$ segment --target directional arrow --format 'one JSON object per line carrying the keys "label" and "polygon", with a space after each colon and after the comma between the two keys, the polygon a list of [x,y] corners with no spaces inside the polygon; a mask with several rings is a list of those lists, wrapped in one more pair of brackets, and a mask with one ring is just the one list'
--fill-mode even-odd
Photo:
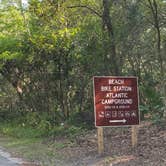
{"label": "directional arrow", "polygon": [[127,120],[125,119],[121,119],[123,120],[109,120],[110,123],[116,123],[121,122],[126,123]]}

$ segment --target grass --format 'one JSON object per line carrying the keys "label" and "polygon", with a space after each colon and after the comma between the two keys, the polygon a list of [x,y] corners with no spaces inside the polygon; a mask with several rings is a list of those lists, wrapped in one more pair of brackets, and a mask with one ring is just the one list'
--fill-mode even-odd
{"label": "grass", "polygon": [[15,156],[23,158],[27,160],[28,161],[34,161],[41,164],[42,166],[47,165],[47,166],[52,164],[50,163],[55,163],[56,161],[56,159],[64,160],[57,152],[56,154],[56,148],[53,147],[57,147],[59,148],[63,147],[63,145],[62,143],[58,144],[59,143],[53,143],[57,145],[52,146],[45,144],[42,143],[42,140],[39,139],[35,140],[15,138],[15,139],[7,137],[1,137],[0,140],[0,146],[2,146],[5,148]]}
{"label": "grass", "polygon": [[63,154],[61,154],[61,149],[63,152],[63,148],[73,146],[73,141],[75,136],[80,134],[80,133],[84,131],[79,127],[71,126],[67,128],[63,126],[55,126],[51,131],[49,136],[46,136],[45,132],[46,133],[48,134],[48,132],[41,129],[33,128],[29,126],[20,125],[8,123],[0,123],[0,146],[5,148],[15,156],[21,157],[28,160],[29,161],[40,161],[41,166],[50,166],[56,164],[54,163],[59,163],[59,165],[65,165],[64,163],[66,159],[65,158]]}
{"label": "grass", "polygon": [[0,127],[0,132],[5,135],[11,136],[17,138],[37,138],[42,137],[42,136],[44,133],[44,131],[30,127],[18,125],[16,124],[4,123],[2,124],[1,122]]}

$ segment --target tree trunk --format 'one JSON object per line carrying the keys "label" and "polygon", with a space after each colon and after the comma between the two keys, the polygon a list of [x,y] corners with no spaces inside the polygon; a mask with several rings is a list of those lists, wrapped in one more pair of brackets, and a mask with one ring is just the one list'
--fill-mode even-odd
{"label": "tree trunk", "polygon": [[164,110],[164,114],[163,114],[166,118],[166,84],[164,79],[165,75],[164,71],[164,67],[163,62],[164,64],[163,58],[161,52],[161,34],[160,25],[159,18],[158,9],[158,5],[156,1],[157,0],[148,0],[150,8],[152,13],[154,25],[155,31],[156,29],[157,50],[158,61],[160,66],[160,74],[161,88],[160,90],[162,94],[164,107],[165,107]]}
{"label": "tree trunk", "polygon": [[114,33],[112,24],[112,20],[110,14],[111,1],[109,0],[103,0],[103,18],[102,16],[103,23],[103,27],[104,31],[105,29],[107,30],[110,41],[110,48],[111,58],[111,62],[112,74],[115,75],[120,75],[120,66],[118,64],[118,60],[116,51],[116,47]]}

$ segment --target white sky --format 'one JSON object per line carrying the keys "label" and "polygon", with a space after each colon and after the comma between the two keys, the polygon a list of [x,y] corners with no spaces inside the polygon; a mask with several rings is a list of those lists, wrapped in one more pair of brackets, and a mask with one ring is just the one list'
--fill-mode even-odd
{"label": "white sky", "polygon": [[24,4],[28,4],[28,0],[22,0],[23,5]]}

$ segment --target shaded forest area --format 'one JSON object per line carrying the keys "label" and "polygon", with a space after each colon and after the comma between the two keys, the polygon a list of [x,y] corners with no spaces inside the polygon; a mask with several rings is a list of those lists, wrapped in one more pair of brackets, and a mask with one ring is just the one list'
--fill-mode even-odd
{"label": "shaded forest area", "polygon": [[[0,115],[1,123],[19,124],[23,127],[28,126],[42,130],[42,134],[54,134],[58,132],[54,127],[59,126],[66,128],[71,125],[85,128],[94,127],[93,102],[93,84],[92,80],[93,76],[100,76],[104,75],[117,76],[137,76],[139,80],[139,88],[141,119],[149,118],[158,123],[166,119],[165,115],[166,107],[166,0],[61,0],[29,0],[28,2],[20,0],[1,0],[0,5],[0,106]],[[72,133],[75,127],[68,131]],[[8,129],[2,132],[8,132]]]}

